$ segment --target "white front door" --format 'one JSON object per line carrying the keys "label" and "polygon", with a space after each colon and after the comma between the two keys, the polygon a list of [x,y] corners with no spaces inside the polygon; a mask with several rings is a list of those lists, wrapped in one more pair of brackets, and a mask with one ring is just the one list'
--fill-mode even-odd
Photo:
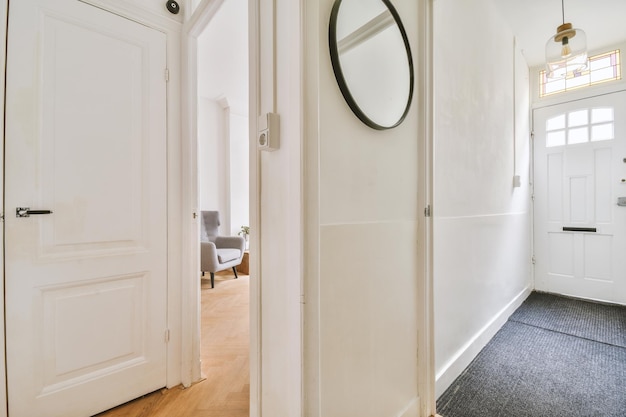
{"label": "white front door", "polygon": [[[534,225],[535,239],[535,288],[539,290],[604,301],[626,304],[626,206],[626,92],[619,92],[534,110],[534,139],[535,215]],[[625,197],[624,206],[618,205],[618,197]]]}
{"label": "white front door", "polygon": [[[12,0],[9,13],[6,99],[6,169],[5,240],[6,240],[6,332],[7,332],[8,397],[10,417],[89,416],[166,385],[167,235],[166,235],[166,38],[163,33],[75,0]],[[52,211],[50,214],[16,213],[17,208]]]}

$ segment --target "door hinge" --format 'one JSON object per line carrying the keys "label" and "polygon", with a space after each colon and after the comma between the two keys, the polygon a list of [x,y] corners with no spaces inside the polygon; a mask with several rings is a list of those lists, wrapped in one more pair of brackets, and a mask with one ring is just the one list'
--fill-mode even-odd
{"label": "door hinge", "polygon": [[431,217],[431,207],[429,204],[424,210],[424,216],[427,217]]}
{"label": "door hinge", "polygon": [[168,67],[167,69],[166,67],[164,75],[165,77],[165,81],[168,82],[169,82],[170,75]]}
{"label": "door hinge", "polygon": [[531,257],[531,262],[534,266],[536,263],[536,259],[534,255]]}
{"label": "door hinge", "polygon": [[535,195],[533,194],[531,194],[531,199],[534,203],[535,199]]}
{"label": "door hinge", "polygon": [[169,343],[170,339],[170,331],[171,330],[167,329],[165,331],[165,342],[168,343]]}
{"label": "door hinge", "polygon": [[535,137],[535,135],[534,131],[531,131],[530,136],[533,141]]}

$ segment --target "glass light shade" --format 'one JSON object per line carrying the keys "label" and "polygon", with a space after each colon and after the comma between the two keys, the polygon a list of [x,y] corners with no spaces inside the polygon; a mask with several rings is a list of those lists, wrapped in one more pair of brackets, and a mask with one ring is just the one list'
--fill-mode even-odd
{"label": "glass light shade", "polygon": [[563,78],[576,72],[580,72],[586,69],[588,64],[586,35],[584,31],[580,29],[572,29],[570,24],[566,23],[557,29],[557,33],[548,40],[546,44],[546,62],[547,66],[546,71],[548,78],[553,79]]}

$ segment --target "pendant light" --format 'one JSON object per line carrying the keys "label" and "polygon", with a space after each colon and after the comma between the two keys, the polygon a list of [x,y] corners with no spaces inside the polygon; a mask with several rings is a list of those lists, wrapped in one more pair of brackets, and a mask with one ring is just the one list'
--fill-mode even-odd
{"label": "pendant light", "polygon": [[564,14],[564,0],[562,0],[562,11],[563,23],[557,27],[557,33],[548,40],[546,44],[546,63],[547,67],[546,72],[548,78],[555,79],[562,78],[585,70],[588,64],[587,55],[586,35],[584,31],[580,29],[574,29],[571,23],[565,23]]}

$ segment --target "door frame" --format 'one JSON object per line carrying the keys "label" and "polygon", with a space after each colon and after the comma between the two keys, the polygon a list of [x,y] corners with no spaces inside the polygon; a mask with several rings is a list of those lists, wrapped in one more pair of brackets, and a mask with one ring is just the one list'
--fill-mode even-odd
{"label": "door frame", "polygon": [[[225,0],[202,0],[193,13],[187,16],[183,25],[182,56],[182,110],[183,114],[182,133],[182,164],[184,168],[182,180],[184,212],[197,214],[199,210],[198,204],[197,135],[197,38],[209,24]],[[200,359],[200,306],[199,302],[200,288],[197,277],[199,254],[198,230],[199,226],[197,221],[192,221],[183,231],[183,241],[185,257],[183,276],[194,278],[184,282],[183,293],[183,309],[183,344],[190,344],[183,349],[184,357],[190,365],[189,373],[182,383],[187,386],[201,378]],[[249,360],[250,372],[250,413],[252,417],[260,415],[260,374],[261,352],[260,321],[261,315],[260,288],[258,280],[250,280],[250,356]],[[248,16],[249,22],[249,115],[257,114],[258,90],[257,76],[258,72],[256,36],[256,21],[258,13],[255,0],[250,0]],[[249,181],[250,228],[259,231],[258,165],[258,156],[256,150],[256,117],[250,117],[249,128],[250,165]],[[250,275],[259,277],[259,250],[250,252]],[[251,234],[251,247],[258,248],[260,240],[259,233]]]}
{"label": "door frame", "polygon": [[[6,75],[6,46],[8,23],[8,0],[0,0],[0,64],[1,78],[2,82],[0,86],[0,113],[2,116],[0,119],[0,130],[2,145],[0,148],[0,206],[4,212],[4,150],[5,134],[4,121],[5,103],[6,99],[5,95]],[[0,368],[0,417],[6,417],[8,413],[6,368],[5,332],[5,301],[4,284],[0,288],[0,356],[5,359],[1,361]],[[2,283],[4,283],[5,276],[4,269],[4,213],[2,213],[2,218],[0,222],[0,232],[2,237],[0,240],[0,267],[2,275]]]}
{"label": "door frame", "polygon": [[435,340],[434,335],[435,326],[434,303],[434,217],[433,213],[437,207],[433,207],[434,171],[434,92],[433,84],[434,71],[433,62],[434,26],[434,0],[420,2],[421,11],[419,22],[421,29],[420,43],[416,51],[417,73],[423,75],[417,77],[416,82],[418,89],[420,111],[419,116],[421,130],[417,133],[420,144],[422,169],[419,173],[423,179],[419,182],[424,192],[418,194],[419,202],[425,209],[422,227],[418,234],[419,248],[419,256],[423,265],[420,293],[418,297],[422,305],[418,312],[418,322],[423,330],[419,332],[418,347],[419,351],[417,376],[418,380],[418,390],[420,397],[421,416],[436,416]]}
{"label": "door frame", "polygon": [[[531,208],[531,252],[533,261],[532,270],[532,288],[536,288],[536,274],[535,253],[536,247],[535,242],[537,237],[535,223],[536,219],[535,200],[535,161],[535,112],[547,108],[576,102],[622,92],[626,92],[626,79],[624,79],[611,83],[598,85],[562,93],[552,97],[541,99],[536,98],[530,107],[530,124],[531,128],[530,155],[530,176]],[[537,75],[539,70],[535,70],[534,75]],[[533,78],[538,79],[538,75]],[[532,83],[530,88],[534,88]]]}
{"label": "door frame", "polygon": [[[530,83],[529,87],[531,92],[530,115],[530,131],[531,133],[529,163],[530,164],[529,171],[531,202],[530,216],[531,228],[531,255],[534,260],[535,252],[535,216],[536,218],[534,197],[535,193],[535,142],[534,138],[535,116],[535,111],[540,109],[577,101],[618,92],[626,91],[626,76],[619,80],[606,83],[565,92],[542,98],[538,97],[539,86],[538,88],[539,73],[544,67],[537,67],[529,69]],[[531,269],[532,277],[532,287],[534,290],[536,278],[534,261]]]}
{"label": "door frame", "polygon": [[[534,138],[534,126],[535,122],[534,118],[535,110],[542,108],[571,102],[622,91],[626,91],[626,79],[622,68],[622,76],[621,80],[617,80],[563,92],[541,98],[539,94],[540,71],[545,69],[541,66],[536,66],[529,69],[530,109],[529,119],[531,136],[530,145],[530,171],[529,175],[531,196],[534,198],[535,177]],[[535,256],[535,249],[534,245],[535,239],[535,206],[531,198],[530,218],[531,226],[531,255]],[[620,42],[602,49],[595,52],[599,53],[613,49],[626,50],[626,43]],[[533,263],[531,270],[532,287],[534,290],[535,284],[535,268]]]}

